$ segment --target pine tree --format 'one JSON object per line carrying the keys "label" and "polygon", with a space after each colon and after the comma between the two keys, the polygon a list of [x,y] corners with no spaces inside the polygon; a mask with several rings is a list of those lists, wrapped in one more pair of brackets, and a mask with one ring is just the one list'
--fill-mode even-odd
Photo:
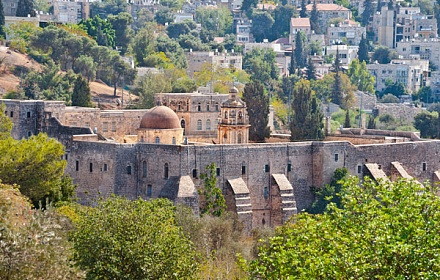
{"label": "pine tree", "polygon": [[363,26],[367,26],[369,22],[370,18],[373,14],[374,13],[374,9],[373,6],[372,1],[367,0],[365,1],[364,2],[364,12],[362,13],[362,17],[361,22]]}
{"label": "pine tree", "polygon": [[19,0],[17,8],[16,16],[19,17],[28,17],[29,14],[31,17],[35,17],[36,15],[36,13],[34,9],[34,5],[32,0]]}
{"label": "pine tree", "polygon": [[304,0],[302,0],[301,5],[300,17],[302,18],[306,18],[307,17],[306,6],[306,1]]}
{"label": "pine tree", "polygon": [[361,63],[365,61],[368,65],[369,61],[368,50],[368,40],[364,37],[363,33],[362,36],[361,40],[359,44],[358,55],[359,60]]}
{"label": "pine tree", "polygon": [[331,101],[336,104],[338,105],[342,105],[343,103],[343,98],[342,79],[340,73],[340,66],[339,53],[338,49],[337,49],[335,61],[334,65],[335,79],[332,89],[331,94]]}
{"label": "pine tree", "polygon": [[4,38],[5,36],[6,38],[4,29],[5,25],[5,18],[4,13],[3,2],[4,1],[0,0],[0,38],[2,37]]}
{"label": "pine tree", "polygon": [[381,9],[382,5],[383,5],[381,0],[378,0],[377,3],[377,7],[376,11],[379,12],[381,12]]}
{"label": "pine tree", "polygon": [[307,68],[307,79],[310,80],[316,80],[316,70],[314,65],[311,59],[311,58],[308,59]]}
{"label": "pine tree", "polygon": [[88,107],[92,107],[90,88],[88,82],[80,75],[79,74],[76,80],[75,79],[74,87],[72,95],[72,106]]}
{"label": "pine tree", "polygon": [[349,128],[351,127],[350,112],[348,108],[346,111],[346,112],[344,124],[344,128]]}
{"label": "pine tree", "polygon": [[296,65],[298,69],[304,68],[305,66],[304,51],[303,42],[303,38],[302,33],[300,30],[298,33],[297,31],[295,42],[295,48],[294,53]]}
{"label": "pine tree", "polygon": [[293,93],[294,97],[292,104],[292,115],[290,125],[291,136],[290,141],[313,140],[321,140],[324,138],[323,127],[323,115],[321,111],[319,102],[316,97],[312,92],[309,81],[302,79],[296,85]]}
{"label": "pine tree", "polygon": [[249,119],[249,123],[251,126],[249,132],[249,140],[259,142],[264,142],[266,138],[270,136],[270,129],[268,126],[269,104],[269,97],[265,93],[263,87],[259,81],[253,81],[245,85],[243,96],[243,100],[246,102]]}
{"label": "pine tree", "polygon": [[310,22],[311,28],[315,33],[316,34],[321,34],[321,31],[319,23],[319,13],[317,9],[317,6],[316,1],[314,1],[310,17]]}

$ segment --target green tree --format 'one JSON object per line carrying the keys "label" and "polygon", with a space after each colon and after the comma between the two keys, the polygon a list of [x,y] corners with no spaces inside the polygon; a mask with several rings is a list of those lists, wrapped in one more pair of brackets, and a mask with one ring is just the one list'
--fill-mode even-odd
{"label": "green tree", "polygon": [[398,97],[394,95],[389,93],[390,94],[387,94],[383,95],[381,99],[380,100],[381,103],[399,103],[400,101]]}
{"label": "green tree", "polygon": [[75,62],[75,64],[74,69],[76,73],[79,73],[86,78],[88,82],[92,81],[95,79],[96,75],[96,66],[94,62],[92,57],[85,55],[81,55]]}
{"label": "green tree", "polygon": [[131,51],[134,55],[135,61],[138,66],[145,66],[145,59],[151,54],[155,52],[156,46],[156,42],[153,28],[149,24],[147,27],[140,30],[136,35],[132,43],[131,47]]}
{"label": "green tree", "polygon": [[154,74],[149,71],[146,75],[137,78],[135,82],[135,87],[130,92],[140,97],[140,102],[138,107],[147,109],[155,106],[154,101],[154,94],[164,92],[171,92],[172,90],[171,82],[168,77],[163,74]]}
{"label": "green tree", "polygon": [[391,50],[385,46],[379,46],[375,48],[375,49],[372,57],[373,61],[377,61],[380,64],[386,64],[390,63],[392,59],[396,59],[397,57],[397,53],[393,50]]}
{"label": "green tree", "polygon": [[180,36],[185,34],[189,34],[192,30],[196,29],[196,24],[194,21],[190,20],[186,20],[182,22],[174,22],[168,25],[167,29],[166,29],[168,36],[172,39],[176,39]]}
{"label": "green tree", "polygon": [[440,238],[437,233],[440,229],[440,201],[429,184],[423,185],[413,181],[382,182],[376,183],[367,178],[360,184],[358,178],[352,177],[344,183],[341,194],[341,209],[333,203],[328,206],[328,211],[321,215],[300,214],[277,230],[276,236],[260,247],[258,258],[248,266],[251,278],[266,279],[369,279],[381,278],[386,279],[436,278],[440,272],[439,257],[440,247],[431,245],[440,243]]}
{"label": "green tree", "polygon": [[331,92],[331,101],[336,104],[338,105],[342,105],[343,103],[343,97],[344,93],[342,87],[342,82],[340,70],[340,67],[339,52],[337,48],[336,56],[334,64],[334,70],[335,74],[334,77],[334,81]]}
{"label": "green tree", "polygon": [[269,98],[264,92],[263,85],[257,81],[253,81],[245,85],[243,96],[243,100],[246,102],[249,119],[249,123],[251,126],[249,132],[249,139],[252,141],[261,142],[265,142],[265,138],[270,137],[270,129],[268,126],[269,102]]}
{"label": "green tree", "polygon": [[154,16],[154,19],[156,23],[164,26],[165,24],[174,22],[173,21],[173,16],[172,12],[169,8],[165,7],[156,12]]}
{"label": "green tree", "polygon": [[272,26],[272,30],[271,35],[269,39],[272,40],[283,37],[288,37],[288,36],[290,32],[290,19],[294,16],[295,10],[296,9],[292,6],[288,5],[284,5],[280,6],[277,6],[274,12],[273,19],[274,17],[274,22]]}
{"label": "green tree", "polygon": [[111,24],[115,32],[115,46],[122,56],[127,52],[130,44],[133,38],[134,34],[133,30],[131,28],[131,24],[133,23],[133,19],[131,15],[127,12],[123,12],[116,15],[109,15],[107,19]]}
{"label": "green tree", "polygon": [[192,243],[183,235],[182,228],[176,225],[175,216],[175,208],[170,200],[162,199],[146,201],[139,199],[133,201],[120,197],[112,197],[105,200],[99,201],[97,207],[88,209],[80,218],[72,235],[73,246],[75,254],[74,261],[87,272],[87,279],[191,279],[198,268]]}
{"label": "green tree", "polygon": [[295,42],[294,56],[295,60],[295,64],[298,69],[303,69],[306,65],[306,58],[307,56],[304,50],[304,47],[305,35],[300,31],[296,33]]}
{"label": "green tree", "polygon": [[277,78],[278,74],[275,62],[276,55],[274,51],[271,49],[254,48],[249,52],[247,52],[243,60],[244,69],[251,75],[251,79],[263,83],[273,79]]}
{"label": "green tree", "polygon": [[314,64],[310,57],[308,60],[307,66],[307,70],[306,72],[308,81],[309,80],[315,80],[316,78],[316,69]]}
{"label": "green tree", "polygon": [[306,0],[302,0],[301,3],[300,17],[303,18],[307,18],[306,2]]}
{"label": "green tree", "polygon": [[126,12],[128,6],[128,2],[124,0],[105,0],[101,1],[95,1],[91,2],[90,7],[90,17],[94,17],[98,15],[103,19],[106,19],[108,15],[118,15],[119,13]]}
{"label": "green tree", "polygon": [[218,7],[217,9],[213,9],[209,7],[205,6],[200,6],[196,11],[196,22],[201,24],[202,30],[208,31],[212,31],[212,35],[216,37],[222,37],[226,35],[231,33],[232,27],[232,23],[233,19],[232,14],[226,7]]}
{"label": "green tree", "polygon": [[436,112],[425,112],[425,111],[420,113],[414,117],[414,121],[413,123],[415,128],[420,131],[420,136],[423,138],[437,138],[439,134],[438,119],[438,113]]}
{"label": "green tree", "polygon": [[364,34],[362,34],[362,36],[361,40],[359,44],[358,54],[358,58],[361,63],[364,62],[368,64],[369,63],[368,46],[368,41],[364,36]]}
{"label": "green tree", "polygon": [[253,10],[254,9],[258,6],[256,5],[260,2],[257,0],[243,0],[241,8],[241,11],[245,12],[247,17],[250,18],[252,18],[252,14]]}
{"label": "green tree", "polygon": [[324,138],[323,129],[323,115],[320,108],[320,105],[314,93],[311,89],[309,81],[302,79],[296,84],[293,92],[292,113],[290,124],[290,129],[291,133],[290,140],[293,141],[316,140],[321,140]]}
{"label": "green tree", "polygon": [[206,173],[201,174],[201,178],[204,182],[204,186],[198,193],[204,198],[202,199],[203,203],[200,208],[202,215],[205,214],[218,217],[222,216],[226,209],[226,202],[221,189],[217,187],[216,174],[216,166],[214,162],[206,167]]}
{"label": "green tree", "polygon": [[92,107],[90,88],[88,82],[80,75],[79,74],[74,84],[74,87],[72,95],[72,106],[88,107]]}
{"label": "green tree", "polygon": [[3,113],[6,111],[6,106],[2,103],[0,103],[0,141],[8,138],[11,137],[11,133],[13,126],[13,124],[10,118]]}
{"label": "green tree", "polygon": [[349,108],[347,108],[346,111],[345,119],[344,124],[344,128],[349,128],[351,127],[350,112]]}
{"label": "green tree", "polygon": [[310,22],[311,28],[314,32],[315,30],[315,34],[321,34],[321,29],[319,21],[319,13],[317,9],[317,5],[315,0],[313,3],[312,10],[310,14]]}
{"label": "green tree", "polygon": [[252,19],[252,23],[251,32],[253,35],[256,42],[263,42],[264,39],[269,39],[272,33],[272,27],[274,23],[274,20],[270,13],[266,11],[257,11],[253,13]]}
{"label": "green tree", "polygon": [[176,41],[169,38],[168,36],[164,35],[159,35],[156,39],[156,52],[161,53],[162,51],[175,67],[183,69],[186,68],[188,63],[186,57],[182,48]]}
{"label": "green tree", "polygon": [[413,100],[419,100],[422,102],[428,103],[432,103],[434,98],[433,97],[433,93],[431,87],[427,86],[423,86],[412,96]]}
{"label": "green tree", "polygon": [[406,94],[406,89],[404,85],[400,82],[397,81],[393,83],[391,80],[387,80],[386,83],[386,88],[381,92],[380,93],[380,97],[381,97],[387,94],[392,94],[396,96],[397,97],[399,97]]}
{"label": "green tree", "polygon": [[5,28],[5,18],[4,13],[3,2],[4,1],[0,0],[0,38],[4,38],[6,37]]}
{"label": "green tree", "polygon": [[64,155],[64,149],[63,145],[54,139],[49,138],[44,132],[26,139],[16,140],[11,137],[0,141],[0,153],[3,157],[0,157],[0,180],[7,184],[16,184],[20,186],[20,192],[25,195],[32,201],[35,206],[38,206],[40,202],[46,199],[50,201],[57,201],[63,191],[62,187],[66,187],[62,180],[66,163],[62,158]]}
{"label": "green tree", "polygon": [[112,24],[108,21],[104,19],[101,19],[99,15],[94,16],[96,17],[85,19],[87,20],[81,20],[78,25],[90,36],[96,41],[98,45],[103,46],[107,46],[115,49],[116,43],[116,34]]}
{"label": "green tree", "polygon": [[36,13],[34,9],[33,1],[31,0],[19,0],[17,6],[16,16],[19,17],[28,17],[29,14],[31,17],[35,17],[36,15]]}
{"label": "green tree", "polygon": [[351,83],[357,87],[360,91],[373,93],[375,90],[374,86],[375,82],[374,76],[370,74],[368,70],[365,62],[361,62],[357,59],[354,59],[350,64],[348,69],[347,74],[350,79]]}
{"label": "green tree", "polygon": [[376,129],[376,123],[374,117],[371,115],[369,115],[367,126],[367,129]]}
{"label": "green tree", "polygon": [[362,26],[367,26],[370,20],[370,19],[374,12],[374,9],[372,1],[364,1],[364,11],[363,11],[361,20]]}

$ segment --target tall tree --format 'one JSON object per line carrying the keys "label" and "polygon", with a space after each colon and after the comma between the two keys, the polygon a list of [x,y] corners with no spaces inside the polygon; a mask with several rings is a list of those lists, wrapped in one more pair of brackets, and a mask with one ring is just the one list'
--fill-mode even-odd
{"label": "tall tree", "polygon": [[278,75],[275,58],[276,58],[276,53],[271,49],[254,48],[249,52],[247,52],[243,60],[243,64],[246,71],[251,75],[251,79],[264,83],[272,79],[276,79]]}
{"label": "tall tree", "polygon": [[132,22],[133,24],[133,20],[132,15],[126,12],[117,14],[116,16],[110,15],[107,20],[112,24],[112,26],[115,31],[115,43],[116,47],[120,52],[121,55],[125,55],[127,51],[133,37],[134,33],[131,27]]}
{"label": "tall tree", "polygon": [[217,185],[216,176],[216,166],[214,162],[206,167],[206,173],[201,174],[201,178],[204,182],[204,185],[199,194],[203,196],[201,208],[201,214],[207,214],[213,216],[219,217],[225,212],[226,208],[226,204],[225,199],[222,193],[222,191]]}
{"label": "tall tree", "polygon": [[[106,200],[99,201],[97,207],[83,212],[72,235],[73,246],[75,254],[74,261],[82,268],[87,271],[87,279],[189,279],[197,272],[198,268],[192,243],[183,234],[181,227],[176,225],[175,216],[175,208],[170,200],[158,199],[147,201],[141,199],[131,200],[120,197],[112,197]],[[106,248],[101,250],[96,248]]]}
{"label": "tall tree", "polygon": [[374,12],[373,1],[364,1],[364,10],[362,14],[361,22],[363,26],[367,26],[370,20],[370,18],[373,14]]}
{"label": "tall tree", "polygon": [[306,72],[308,81],[309,80],[316,80],[316,69],[312,60],[309,57],[307,65],[307,70]]}
{"label": "tall tree", "polygon": [[74,87],[72,95],[72,106],[88,107],[92,107],[90,88],[88,82],[80,75],[79,74],[74,84]]}
{"label": "tall tree", "polygon": [[295,48],[294,53],[296,65],[298,69],[304,68],[306,64],[306,53],[304,50],[304,40],[305,35],[300,31],[298,31],[295,38]]}
{"label": "tall tree", "polygon": [[16,16],[19,17],[28,17],[29,14],[31,17],[35,17],[36,15],[35,8],[34,10],[34,5],[32,0],[19,0],[17,6]]}
{"label": "tall tree", "polygon": [[300,17],[302,18],[306,18],[307,16],[306,4],[306,0],[302,0],[301,2],[301,6]]}
{"label": "tall tree", "polygon": [[346,112],[344,123],[344,128],[350,128],[351,126],[350,111],[347,107]]}
{"label": "tall tree", "polygon": [[272,33],[272,27],[274,23],[274,19],[268,11],[258,11],[253,13],[252,19],[252,23],[251,32],[252,33],[254,37],[256,42],[263,42],[264,39],[275,39],[270,37]]}
{"label": "tall tree", "polygon": [[291,133],[290,140],[293,141],[316,140],[321,140],[324,138],[323,127],[323,115],[321,111],[319,102],[310,87],[310,82],[306,80],[302,79],[295,86],[293,94],[292,113],[290,124],[290,129]]}
{"label": "tall tree", "polygon": [[269,97],[265,93],[262,84],[258,81],[253,81],[245,85],[243,96],[243,100],[246,102],[249,119],[249,124],[251,125],[249,133],[249,140],[259,142],[264,142],[266,138],[270,136],[270,129],[268,126],[269,104]]}
{"label": "tall tree", "polygon": [[288,36],[290,32],[290,19],[294,16],[295,10],[296,9],[292,6],[286,5],[288,6],[277,6],[275,10],[274,11],[274,23],[272,27],[272,34],[271,38],[278,39],[276,38],[284,37],[288,37]]}
{"label": "tall tree", "polygon": [[3,4],[3,0],[0,0],[0,39],[1,37],[5,38],[6,37],[5,30],[5,20]]}
{"label": "tall tree", "polygon": [[377,46],[374,51],[373,54],[372,59],[373,61],[377,61],[380,64],[387,64],[391,62],[391,60],[397,58],[398,56],[396,51],[392,50],[385,46]]}
{"label": "tall tree", "polygon": [[365,61],[361,63],[358,59],[354,59],[350,64],[347,73],[348,77],[349,77],[352,84],[357,86],[358,90],[372,93],[375,91],[374,86],[375,80],[373,75],[371,75],[367,68]]}
{"label": "tall tree", "polygon": [[335,71],[334,82],[332,87],[331,96],[331,101],[336,104],[338,105],[342,105],[343,103],[343,98],[344,94],[343,92],[341,75],[340,70],[339,50],[337,48],[336,56],[334,64],[334,73]]}
{"label": "tall tree", "polygon": [[368,46],[368,41],[364,36],[364,34],[362,34],[361,40],[359,44],[358,54],[358,58],[360,62],[364,62],[368,64],[369,63]]}
{"label": "tall tree", "polygon": [[316,34],[321,34],[321,30],[319,18],[319,13],[317,9],[317,5],[315,0],[312,7],[312,10],[310,16],[310,20],[311,28],[315,33]]}

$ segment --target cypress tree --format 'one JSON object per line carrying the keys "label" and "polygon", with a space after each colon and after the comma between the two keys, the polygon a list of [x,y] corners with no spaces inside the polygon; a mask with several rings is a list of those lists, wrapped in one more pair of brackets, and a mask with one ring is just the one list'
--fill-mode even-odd
{"label": "cypress tree", "polygon": [[317,9],[317,6],[316,1],[314,1],[310,17],[310,22],[311,28],[315,33],[316,34],[321,34],[321,31],[319,23],[319,13]]}
{"label": "cypress tree", "polygon": [[34,9],[33,1],[31,0],[19,0],[16,15],[18,17],[27,17],[29,14],[31,17],[35,17],[36,15],[36,13]]}
{"label": "cypress tree", "polygon": [[331,101],[336,104],[338,105],[342,105],[343,103],[343,99],[342,80],[340,74],[340,66],[339,53],[338,49],[337,49],[335,61],[334,65],[335,79],[332,89],[331,94]]}
{"label": "cypress tree", "polygon": [[301,5],[300,17],[302,18],[306,18],[307,17],[306,6],[305,0],[302,0]]}
{"label": "cypress tree", "polygon": [[316,80],[316,70],[314,65],[311,59],[311,58],[308,59],[307,68],[307,79],[310,80]]}
{"label": "cypress tree", "polygon": [[295,44],[295,48],[294,52],[296,64],[297,68],[301,68],[305,67],[304,51],[302,33],[301,31],[298,31],[296,35]]}
{"label": "cypress tree", "polygon": [[4,28],[5,24],[5,18],[4,13],[3,2],[4,1],[0,0],[0,38],[2,37],[6,37],[5,34]]}
{"label": "cypress tree", "polygon": [[78,76],[74,83],[74,87],[72,95],[72,106],[88,107],[92,107],[90,88],[88,82],[80,75],[78,75]]}
{"label": "cypress tree", "polygon": [[374,12],[372,1],[367,1],[369,0],[365,1],[364,2],[364,10],[362,14],[362,17],[361,22],[363,26],[367,26],[370,19],[370,18]]}
{"label": "cypress tree", "polygon": [[249,123],[251,126],[249,132],[249,140],[259,142],[264,142],[266,138],[270,136],[270,129],[268,126],[269,104],[269,98],[267,94],[265,94],[264,89],[261,83],[257,81],[253,81],[246,84],[244,90],[243,99],[246,103],[249,117]]}
{"label": "cypress tree", "polygon": [[312,92],[309,81],[302,79],[296,85],[293,94],[293,102],[291,103],[292,109],[292,115],[290,125],[291,136],[290,141],[313,140],[321,140],[324,138],[323,127],[323,115],[321,111],[319,102],[316,97]]}
{"label": "cypress tree", "polygon": [[368,50],[368,40],[364,37],[363,33],[362,36],[361,40],[359,44],[358,55],[359,60],[361,63],[365,61],[368,65],[369,61]]}
{"label": "cypress tree", "polygon": [[350,113],[348,108],[347,107],[345,118],[344,124],[344,128],[350,128],[351,126]]}

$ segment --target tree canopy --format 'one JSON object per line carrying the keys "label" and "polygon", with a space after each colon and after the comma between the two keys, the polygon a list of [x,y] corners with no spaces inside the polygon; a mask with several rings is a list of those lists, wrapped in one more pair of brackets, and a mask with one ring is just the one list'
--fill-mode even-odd
{"label": "tree canopy", "polygon": [[249,123],[251,126],[249,132],[249,138],[251,141],[264,142],[266,137],[270,137],[270,129],[268,126],[269,102],[269,97],[265,94],[264,89],[261,83],[257,81],[253,81],[245,85],[243,96],[243,100],[246,102],[249,119]]}
{"label": "tree canopy", "polygon": [[414,181],[381,182],[376,183],[367,178],[361,185],[357,178],[352,177],[343,184],[341,195],[341,209],[333,203],[329,204],[325,213],[321,215],[300,214],[292,217],[290,222],[278,229],[276,235],[260,247],[258,258],[248,266],[252,278],[263,279],[373,279],[380,278],[386,279],[437,278],[440,272],[440,237],[437,233],[440,229],[440,201],[429,184],[422,185]]}

